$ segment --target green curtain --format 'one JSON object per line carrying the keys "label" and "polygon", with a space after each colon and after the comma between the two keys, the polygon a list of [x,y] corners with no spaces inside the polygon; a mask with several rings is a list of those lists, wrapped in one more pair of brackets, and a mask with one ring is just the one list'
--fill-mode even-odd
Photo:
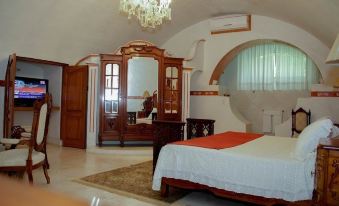
{"label": "green curtain", "polygon": [[320,73],[317,67],[310,58],[298,49],[288,45],[280,43],[265,43],[244,50],[235,57],[237,73],[237,90],[270,90],[268,91],[276,90],[308,90],[311,86],[313,84],[318,82],[320,77]]}

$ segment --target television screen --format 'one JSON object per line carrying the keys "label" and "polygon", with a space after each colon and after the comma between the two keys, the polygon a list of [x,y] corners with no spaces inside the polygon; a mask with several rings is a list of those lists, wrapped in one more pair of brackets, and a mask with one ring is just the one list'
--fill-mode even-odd
{"label": "television screen", "polygon": [[29,107],[33,106],[33,102],[37,99],[42,99],[48,91],[48,80],[46,79],[39,79],[23,77],[16,77],[15,80],[14,101],[15,106],[29,106]]}

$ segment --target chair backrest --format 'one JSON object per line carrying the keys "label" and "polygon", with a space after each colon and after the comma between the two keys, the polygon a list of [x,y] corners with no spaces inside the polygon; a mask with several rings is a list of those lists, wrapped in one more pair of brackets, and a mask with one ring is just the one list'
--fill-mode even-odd
{"label": "chair backrest", "polygon": [[293,137],[295,133],[301,133],[304,128],[308,125],[310,124],[311,113],[309,109],[309,112],[307,112],[302,108],[300,108],[296,110],[297,111],[292,110],[292,135]]}
{"label": "chair backrest", "polygon": [[35,101],[33,107],[34,111],[32,127],[31,136],[30,153],[31,153],[33,149],[40,152],[44,152],[46,149],[46,141],[48,130],[49,123],[49,119],[52,107],[52,97],[50,94],[46,94],[45,98],[44,99]]}
{"label": "chair backrest", "polygon": [[187,118],[187,139],[191,139],[192,138],[209,136],[214,134],[214,124],[215,120],[207,119],[203,119]]}

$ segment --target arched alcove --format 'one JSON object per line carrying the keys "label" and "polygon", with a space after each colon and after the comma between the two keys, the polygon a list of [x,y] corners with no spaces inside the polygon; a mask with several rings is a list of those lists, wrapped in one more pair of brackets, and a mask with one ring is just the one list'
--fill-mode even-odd
{"label": "arched alcove", "polygon": [[[280,45],[289,48],[297,53],[304,58],[306,56],[306,62],[311,62],[313,66],[311,68],[319,70],[313,60],[302,50],[295,46],[283,41],[268,39],[259,39],[243,43],[235,47],[220,60],[214,70],[210,80],[210,84],[214,84],[218,81],[219,89],[219,93],[230,95],[230,103],[247,119],[252,123],[252,128],[254,132],[267,132],[264,119],[267,114],[279,115],[277,124],[289,118],[291,109],[295,107],[298,98],[303,97],[307,97],[311,94],[308,90],[311,84],[304,84],[308,87],[301,89],[294,88],[285,90],[278,87],[271,90],[269,89],[251,89],[244,89],[240,87],[238,83],[245,83],[237,79],[239,74],[240,69],[238,59],[242,62],[241,55],[248,54],[242,52],[248,52],[252,48],[256,51],[257,47],[261,48],[264,44],[271,46],[273,43],[274,49],[274,54],[277,54],[277,59],[279,57]],[[318,74],[313,82],[317,82],[321,77],[321,74]],[[252,79],[252,82],[257,82],[258,79]],[[287,84],[289,85],[293,83],[292,82]],[[254,56],[259,55],[255,53]],[[272,133],[275,130],[271,130]]]}
{"label": "arched alcove", "polygon": [[256,45],[272,43],[280,43],[288,45],[297,49],[303,53],[307,56],[309,56],[308,54],[299,48],[294,45],[291,44],[280,40],[270,39],[257,39],[255,40],[251,40],[243,43],[235,47],[222,57],[213,71],[211,77],[209,81],[210,86],[211,85],[215,82],[218,82],[220,78],[224,71],[234,58],[245,49],[252,47]]}

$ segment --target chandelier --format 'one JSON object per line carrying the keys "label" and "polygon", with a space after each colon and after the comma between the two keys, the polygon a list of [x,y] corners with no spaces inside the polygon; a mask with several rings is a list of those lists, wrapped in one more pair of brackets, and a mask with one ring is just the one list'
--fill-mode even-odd
{"label": "chandelier", "polygon": [[169,8],[169,6],[171,2],[171,0],[120,0],[120,11],[124,12],[128,14],[128,19],[132,19],[132,16],[136,16],[138,19],[142,27],[146,27],[153,28],[162,24],[163,20],[171,20],[171,8]]}

